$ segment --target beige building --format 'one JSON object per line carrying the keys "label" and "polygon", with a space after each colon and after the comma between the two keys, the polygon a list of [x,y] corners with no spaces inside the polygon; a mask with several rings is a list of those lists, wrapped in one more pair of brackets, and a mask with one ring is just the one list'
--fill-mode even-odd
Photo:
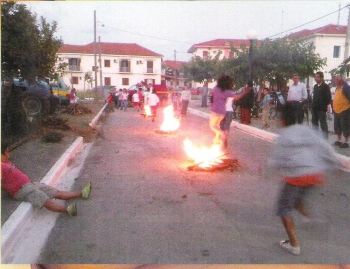
{"label": "beige building", "polygon": [[[96,44],[97,52],[97,85],[100,86],[101,84],[99,71],[102,70],[102,85],[112,85],[118,88],[127,88],[142,81],[147,83],[157,84],[161,84],[162,69],[161,69],[162,55],[134,43],[109,43],[102,42]],[[57,54],[57,64],[62,63],[67,63],[68,65],[64,73],[63,79],[66,84],[79,90],[77,91],[92,88],[84,80],[85,74],[90,73],[94,79],[94,42],[86,45],[63,45],[59,50]],[[101,64],[99,61],[99,53],[101,53]],[[96,84],[93,81],[93,86]]]}

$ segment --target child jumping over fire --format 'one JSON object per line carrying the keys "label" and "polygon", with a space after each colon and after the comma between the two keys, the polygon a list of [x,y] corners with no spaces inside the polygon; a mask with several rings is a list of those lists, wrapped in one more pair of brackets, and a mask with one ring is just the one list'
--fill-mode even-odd
{"label": "child jumping over fire", "polygon": [[40,208],[44,207],[53,212],[63,212],[67,213],[71,216],[77,215],[77,210],[76,203],[70,204],[67,208],[53,201],[52,198],[63,200],[78,198],[88,199],[91,191],[91,183],[89,183],[84,187],[82,191],[72,192],[64,191],[60,191],[52,187],[45,184],[31,181],[28,176],[18,169],[14,164],[9,161],[9,149],[5,141],[1,141],[1,184],[3,189],[11,196],[15,199],[21,201],[29,202],[36,208]]}

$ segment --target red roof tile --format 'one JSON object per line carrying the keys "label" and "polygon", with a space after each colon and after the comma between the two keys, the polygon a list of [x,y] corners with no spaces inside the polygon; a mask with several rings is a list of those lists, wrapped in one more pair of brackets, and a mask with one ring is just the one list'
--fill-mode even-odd
{"label": "red roof tile", "polygon": [[293,33],[289,36],[292,38],[300,37],[304,37],[311,36],[317,34],[329,34],[346,35],[347,30],[347,26],[336,25],[332,24],[328,24],[328,25],[311,30],[305,29],[298,32]]}
{"label": "red roof tile", "polygon": [[216,39],[214,40],[208,41],[196,44],[195,44],[187,51],[190,53],[194,52],[196,48],[210,47],[213,48],[230,48],[232,44],[234,47],[238,47],[242,44],[244,44],[248,46],[250,41],[247,39]]}
{"label": "red roof tile", "polygon": [[175,69],[176,66],[176,70],[177,69],[181,68],[183,64],[187,63],[186,62],[180,61],[175,61],[177,62],[170,60],[165,60],[163,63],[168,67],[170,67],[174,69]]}
{"label": "red roof tile", "polygon": [[[164,56],[141,46],[137,44],[133,43],[111,43],[101,42],[101,54],[124,55],[150,56]],[[90,43],[86,45],[64,45],[58,49],[58,53],[73,53],[90,54],[94,54],[94,43]],[[97,51],[99,54],[99,43],[96,44]]]}

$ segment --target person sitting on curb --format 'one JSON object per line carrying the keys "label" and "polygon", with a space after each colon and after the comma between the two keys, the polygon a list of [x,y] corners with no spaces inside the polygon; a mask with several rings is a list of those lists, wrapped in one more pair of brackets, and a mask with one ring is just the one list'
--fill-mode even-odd
{"label": "person sitting on curb", "polygon": [[81,197],[84,199],[88,199],[91,191],[91,182],[84,187],[82,191],[72,192],[64,191],[60,191],[46,184],[37,182],[32,182],[29,177],[17,168],[14,164],[9,161],[9,147],[2,140],[1,147],[1,184],[3,189],[11,196],[15,199],[21,201],[29,202],[36,208],[40,208],[44,207],[53,212],[65,212],[72,216],[77,215],[77,210],[76,203],[70,204],[67,208],[53,201],[52,198],[63,200],[67,200]]}

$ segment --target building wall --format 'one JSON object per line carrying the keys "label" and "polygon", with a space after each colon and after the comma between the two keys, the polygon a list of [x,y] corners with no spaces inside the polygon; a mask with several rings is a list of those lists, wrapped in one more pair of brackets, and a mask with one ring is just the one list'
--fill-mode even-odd
{"label": "building wall", "polygon": [[194,57],[195,56],[201,56],[199,57],[203,58],[203,51],[207,51],[208,52],[208,56],[211,56],[212,60],[221,50],[221,54],[219,58],[221,61],[224,57],[228,58],[230,53],[230,49],[216,48],[196,48],[196,50],[192,53]]}
{"label": "building wall", "polygon": [[[320,70],[315,70],[324,72],[325,80],[328,84],[331,81],[332,77],[330,73],[331,70],[339,66],[343,62],[344,58],[345,49],[345,45],[346,35],[316,35],[307,39],[308,42],[313,42],[315,47],[315,52],[319,54],[321,58],[327,58],[326,65]],[[340,46],[339,57],[335,59],[333,56],[334,46]],[[314,86],[315,82],[313,77],[309,77],[309,85],[311,89]]]}
{"label": "building wall", "polygon": [[[148,79],[156,84],[161,84],[161,57],[135,56],[125,56],[105,55],[101,55],[102,69],[102,85],[105,85],[105,79],[106,77],[110,78],[110,85],[114,85],[118,88],[128,88],[133,85],[145,80]],[[71,81],[73,77],[78,77],[78,83],[73,85],[73,87],[80,91],[84,90],[84,78],[86,72],[91,72],[93,79],[96,72],[92,71],[94,64],[94,55],[88,54],[58,54],[58,63],[68,63],[70,58],[80,58],[80,66],[79,71],[70,71],[68,67],[63,78],[64,82],[68,85],[72,86]],[[122,60],[126,60],[130,61],[130,72],[121,72],[119,67]],[[153,61],[153,72],[147,73],[147,61]],[[100,73],[98,70],[97,75],[97,85],[100,86]],[[110,67],[105,67],[105,60],[110,60]],[[123,79],[128,79],[129,81],[127,85],[123,85]],[[85,84],[85,89],[90,89],[92,86]],[[97,65],[99,66],[98,56],[97,58]],[[93,88],[95,84],[93,81]]]}

